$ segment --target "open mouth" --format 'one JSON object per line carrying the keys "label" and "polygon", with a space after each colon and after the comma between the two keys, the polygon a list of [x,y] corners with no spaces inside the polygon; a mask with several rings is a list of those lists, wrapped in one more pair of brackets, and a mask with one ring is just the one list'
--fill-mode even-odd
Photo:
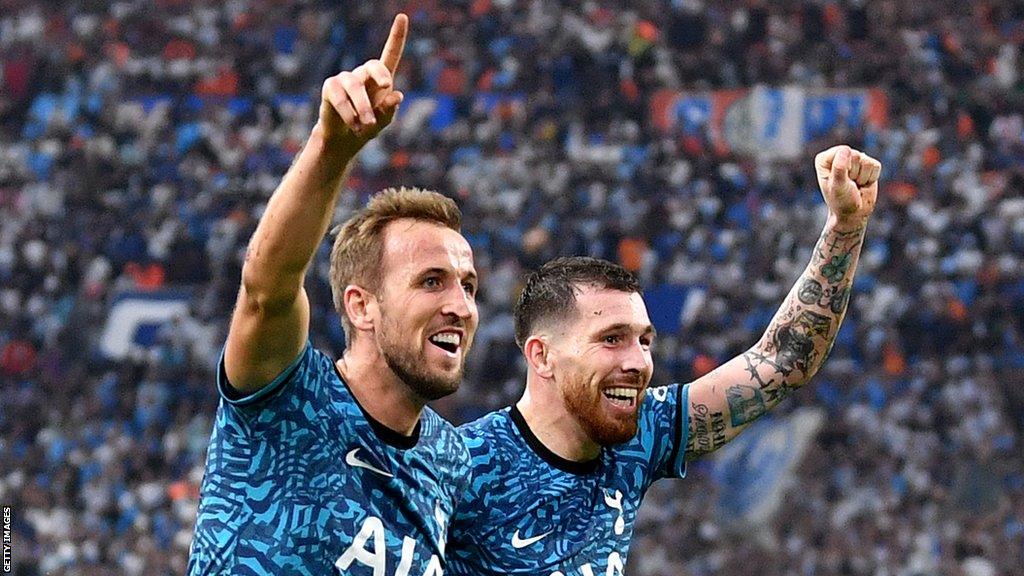
{"label": "open mouth", "polygon": [[639,393],[638,389],[626,387],[614,387],[603,390],[603,394],[611,403],[621,407],[631,407],[635,406]]}
{"label": "open mouth", "polygon": [[458,351],[461,344],[461,334],[454,332],[441,332],[430,337],[429,340],[432,344],[442,349],[451,354],[454,354]]}

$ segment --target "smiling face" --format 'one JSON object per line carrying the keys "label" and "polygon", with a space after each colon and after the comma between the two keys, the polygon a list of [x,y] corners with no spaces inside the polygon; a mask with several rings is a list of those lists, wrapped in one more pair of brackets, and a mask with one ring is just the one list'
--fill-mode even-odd
{"label": "smiling face", "polygon": [[470,246],[458,232],[439,224],[418,220],[400,219],[388,223],[384,229],[380,288],[376,296],[379,313],[375,335],[378,349],[392,371],[426,402],[455,392],[461,380],[465,360],[478,324],[478,313],[475,301],[477,278]]}
{"label": "smiling face", "polygon": [[640,293],[583,286],[576,294],[576,313],[552,327],[553,336],[549,340],[553,379],[559,388],[567,412],[593,441],[603,446],[616,445],[627,441],[636,435],[639,409],[652,375],[653,365],[650,346],[655,333]]}

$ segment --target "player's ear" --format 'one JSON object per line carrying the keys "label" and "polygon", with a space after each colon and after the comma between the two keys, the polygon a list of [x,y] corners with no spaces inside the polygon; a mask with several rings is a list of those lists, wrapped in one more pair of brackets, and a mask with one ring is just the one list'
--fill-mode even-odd
{"label": "player's ear", "polygon": [[553,368],[551,364],[551,349],[545,335],[533,335],[528,338],[523,346],[524,354],[531,368],[540,376],[546,378],[550,378],[553,373]]}
{"label": "player's ear", "polygon": [[377,300],[371,292],[357,285],[347,285],[343,294],[343,302],[346,314],[355,330],[372,330],[375,325],[375,319],[378,315],[378,305]]}

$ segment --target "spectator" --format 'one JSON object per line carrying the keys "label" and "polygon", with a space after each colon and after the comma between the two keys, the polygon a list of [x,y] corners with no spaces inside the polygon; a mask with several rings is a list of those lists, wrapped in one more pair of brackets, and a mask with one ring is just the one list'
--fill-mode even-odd
{"label": "spectator", "polygon": [[[522,273],[556,254],[587,254],[617,260],[639,271],[648,286],[686,289],[678,332],[658,340],[656,382],[692,379],[750,345],[793,280],[818,213],[805,168],[812,152],[843,140],[881,159],[886,170],[843,333],[814,385],[784,407],[821,406],[829,413],[780,512],[765,528],[767,545],[733,537],[711,503],[722,489],[709,461],[695,464],[680,487],[655,487],[638,528],[630,569],[640,576],[734,574],[1010,574],[1024,564],[1024,467],[1019,457],[1024,421],[1024,76],[1024,7],[1012,0],[797,2],[669,0],[568,2],[512,1],[381,3],[123,1],[66,3],[0,0],[0,398],[0,501],[15,507],[15,561],[21,574],[183,574],[215,400],[213,371],[239,280],[243,243],[315,118],[309,98],[327,75],[369,59],[388,31],[365,25],[406,8],[415,31],[398,80],[411,96],[395,128],[365,151],[342,199],[339,219],[387,181],[437,188],[461,203],[482,280],[480,336],[459,395],[439,408],[459,422],[517,398],[521,376],[508,315]],[[795,161],[768,161],[723,147],[709,130],[665,131],[650,113],[663,90],[726,90],[779,85],[878,89],[887,96],[887,122],[866,127],[843,122],[809,140]],[[115,363],[96,348],[112,305],[127,292],[188,289],[189,312]],[[330,302],[325,249],[306,280],[312,301]],[[312,327],[316,345],[341,351],[340,327],[328,320]]]}

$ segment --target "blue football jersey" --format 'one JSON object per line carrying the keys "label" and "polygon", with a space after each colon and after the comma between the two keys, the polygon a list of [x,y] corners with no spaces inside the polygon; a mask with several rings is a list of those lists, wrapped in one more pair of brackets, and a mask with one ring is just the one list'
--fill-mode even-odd
{"label": "blue football jersey", "polygon": [[443,573],[447,527],[458,499],[469,484],[468,450],[455,429],[427,407],[412,437],[400,435],[372,419],[357,402],[330,358],[308,344],[297,360],[270,385],[243,399],[227,385],[222,359],[218,383],[221,399],[209,448],[188,572],[192,575],[232,574],[251,575],[281,574],[379,576],[439,576]]}
{"label": "blue football jersey", "polygon": [[639,505],[650,484],[660,478],[685,476],[688,386],[674,385],[649,389],[640,408],[637,436],[622,445],[603,449],[599,457],[584,463],[565,460],[544,447],[531,431],[515,406],[486,416],[459,429],[471,453],[473,481],[465,497],[459,503],[450,529],[448,576],[519,575],[558,576],[620,576],[623,571]]}

